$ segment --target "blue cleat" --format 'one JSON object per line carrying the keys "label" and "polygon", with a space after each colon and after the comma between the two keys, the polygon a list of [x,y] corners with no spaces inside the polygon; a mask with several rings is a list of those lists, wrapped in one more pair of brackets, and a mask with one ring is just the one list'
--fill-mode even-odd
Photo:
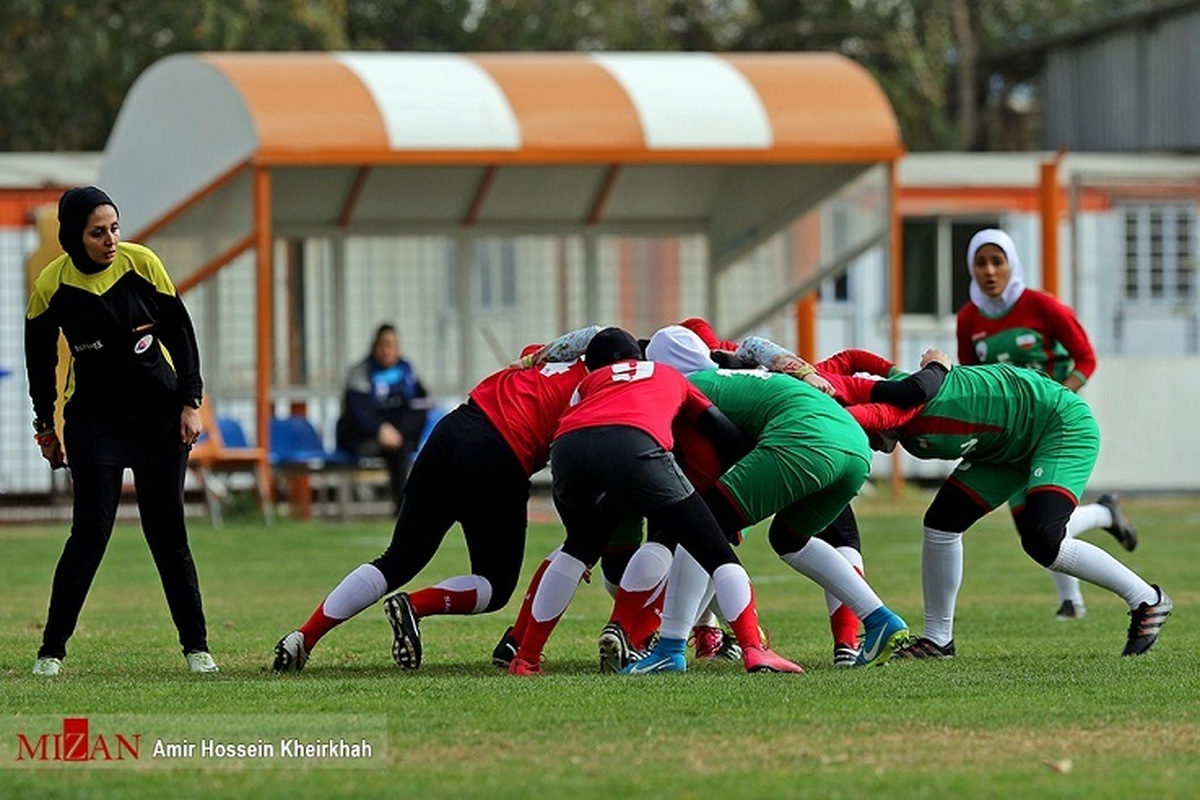
{"label": "blue cleat", "polygon": [[639,660],[629,663],[620,670],[620,674],[637,675],[665,672],[685,672],[687,668],[686,659],[684,654],[685,646],[685,640],[666,640],[660,639],[659,643],[648,653]]}
{"label": "blue cleat", "polygon": [[896,650],[904,644],[910,634],[905,621],[885,606],[882,606],[863,619],[866,633],[856,661],[856,666],[863,666],[870,663],[884,664]]}

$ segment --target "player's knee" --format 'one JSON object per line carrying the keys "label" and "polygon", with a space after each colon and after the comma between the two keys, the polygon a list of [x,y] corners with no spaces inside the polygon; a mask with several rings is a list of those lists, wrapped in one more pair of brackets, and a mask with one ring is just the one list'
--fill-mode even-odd
{"label": "player's knee", "polygon": [[771,546],[777,555],[782,556],[799,551],[807,544],[812,537],[810,535],[798,532],[788,526],[777,516],[773,520],[769,528],[768,537]]}
{"label": "player's knee", "polygon": [[1019,529],[1022,547],[1027,554],[1040,565],[1048,568],[1057,559],[1059,551],[1065,532],[1060,526],[1033,523],[1023,526]]}
{"label": "player's knee", "polygon": [[925,528],[942,531],[960,533],[964,532],[974,524],[986,511],[968,495],[951,484],[945,484],[935,497],[924,516],[923,524]]}

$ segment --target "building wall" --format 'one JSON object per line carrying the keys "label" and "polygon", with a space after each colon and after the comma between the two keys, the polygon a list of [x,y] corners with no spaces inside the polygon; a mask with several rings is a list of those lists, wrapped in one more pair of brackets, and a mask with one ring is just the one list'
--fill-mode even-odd
{"label": "building wall", "polygon": [[1166,151],[1194,152],[1200,149],[1200,97],[1196,80],[1200,67],[1200,7],[1194,7],[1113,29],[1106,33],[1062,44],[1048,51],[1043,79],[1043,146],[1051,151],[1064,147],[1074,151],[1129,152]]}

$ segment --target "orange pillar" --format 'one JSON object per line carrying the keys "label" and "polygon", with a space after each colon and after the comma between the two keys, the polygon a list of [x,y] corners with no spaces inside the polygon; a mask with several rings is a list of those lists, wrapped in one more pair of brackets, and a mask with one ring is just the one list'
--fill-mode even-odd
{"label": "orange pillar", "polygon": [[817,351],[817,338],[816,325],[818,313],[818,293],[814,288],[797,301],[796,308],[796,326],[797,354],[811,363],[818,360]]}
{"label": "orange pillar", "polygon": [[[890,337],[891,359],[894,363],[900,363],[901,355],[901,338],[900,323],[903,312],[904,267],[903,262],[903,229],[899,201],[899,190],[897,174],[897,165],[894,161],[888,166],[889,184],[889,196],[888,211],[890,219],[890,249],[889,256],[890,278]],[[904,479],[900,449],[898,446],[892,455],[891,485],[893,493],[896,497],[903,493]]]}
{"label": "orange pillar", "polygon": [[271,184],[269,170],[258,165],[253,172],[253,187],[255,226],[254,230],[256,257],[256,441],[269,455],[270,451],[270,421],[273,414],[271,392],[273,373],[273,297]]}
{"label": "orange pillar", "polygon": [[1059,296],[1059,249],[1058,226],[1061,214],[1061,195],[1058,178],[1058,164],[1065,152],[1060,150],[1051,161],[1045,162],[1040,165],[1039,203],[1041,215],[1041,233],[1043,288],[1049,294]]}

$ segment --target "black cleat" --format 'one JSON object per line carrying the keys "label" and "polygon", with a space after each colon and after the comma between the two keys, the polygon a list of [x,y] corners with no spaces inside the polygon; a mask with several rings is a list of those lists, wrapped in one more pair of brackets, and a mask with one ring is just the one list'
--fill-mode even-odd
{"label": "black cleat", "polygon": [[1077,605],[1071,600],[1063,600],[1056,612],[1056,619],[1059,621],[1075,621],[1082,620],[1086,615],[1086,608],[1082,605]]}
{"label": "black cleat", "polygon": [[509,626],[494,649],[492,655],[492,662],[495,666],[507,669],[515,657],[520,645],[512,635],[513,627]]}
{"label": "black cleat", "polygon": [[944,645],[939,645],[924,637],[916,637],[911,639],[903,646],[894,652],[893,659],[949,659],[955,657],[955,646],[953,640]]}
{"label": "black cleat", "polygon": [[1136,528],[1124,515],[1120,507],[1120,499],[1118,495],[1105,493],[1096,502],[1109,509],[1112,516],[1113,523],[1104,529],[1112,535],[1125,550],[1132,552],[1138,546],[1138,536]]}
{"label": "black cleat", "polygon": [[420,667],[422,650],[418,621],[407,593],[400,592],[389,597],[384,604],[385,615],[392,627],[394,636],[392,651],[393,659],[402,669],[414,670]]}
{"label": "black cleat", "polygon": [[1158,592],[1158,602],[1154,604],[1141,603],[1137,608],[1130,611],[1131,621],[1128,631],[1126,644],[1122,656],[1138,655],[1146,652],[1154,645],[1162,628],[1173,609],[1173,603],[1168,595],[1155,584],[1154,589]]}

